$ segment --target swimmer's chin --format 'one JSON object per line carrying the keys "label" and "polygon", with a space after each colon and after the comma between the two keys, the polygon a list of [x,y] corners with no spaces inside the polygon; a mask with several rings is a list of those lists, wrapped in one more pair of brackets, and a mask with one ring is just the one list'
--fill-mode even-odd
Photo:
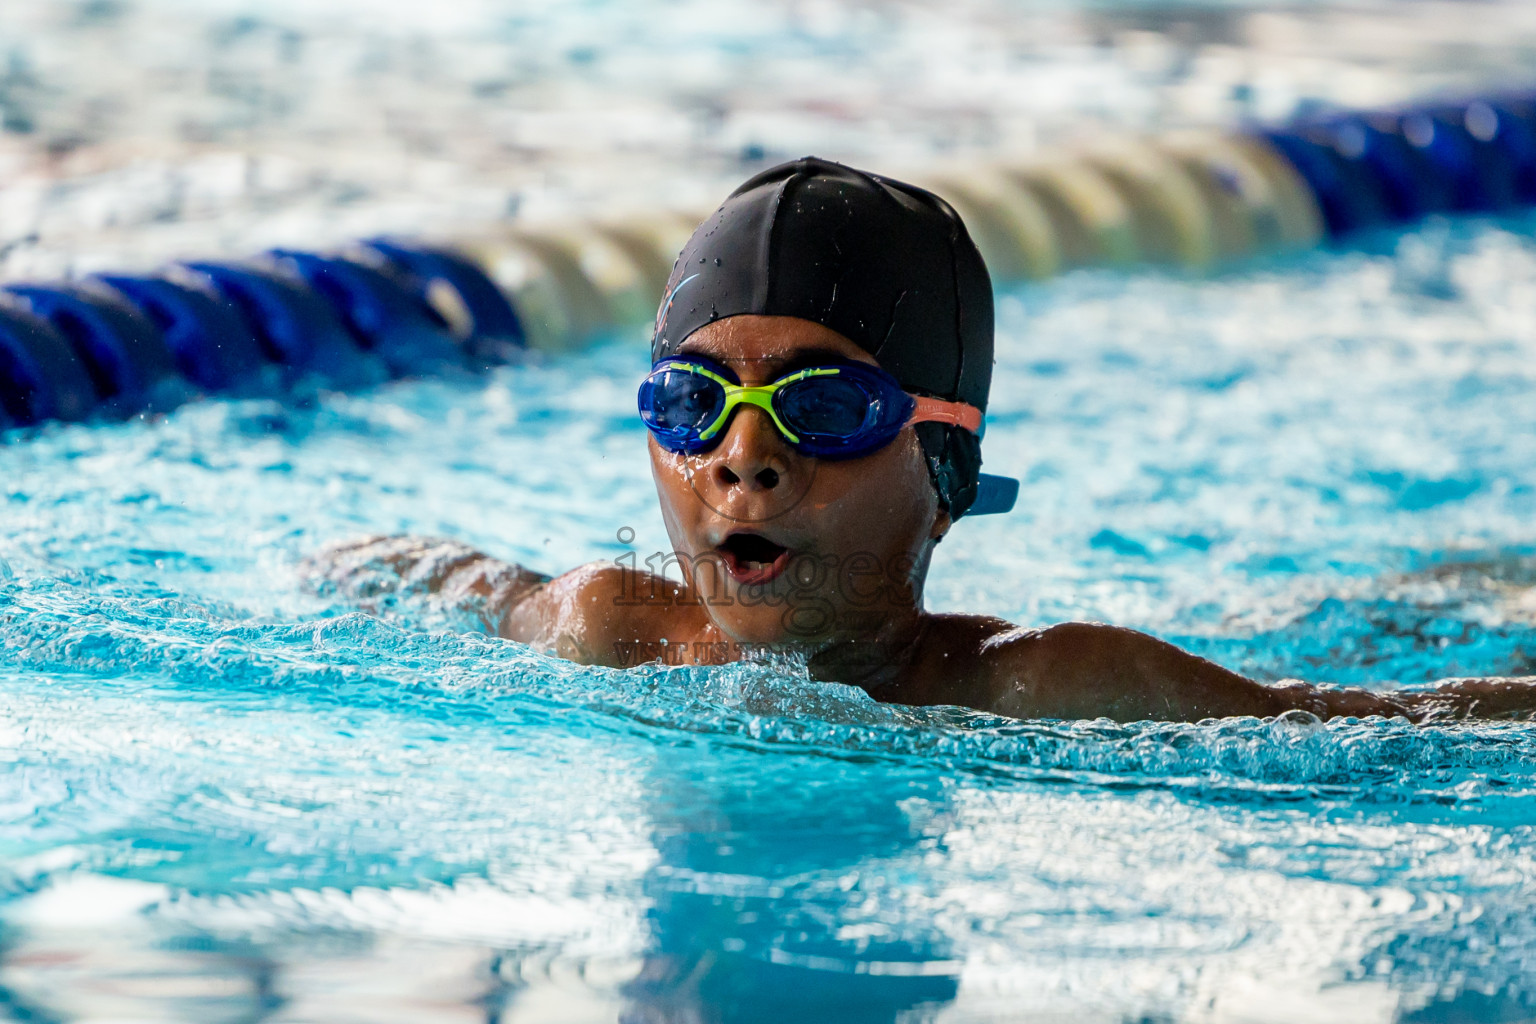
{"label": "swimmer's chin", "polygon": [[787,626],[784,616],[785,608],[782,604],[746,606],[733,602],[706,606],[713,625],[725,639],[745,651],[811,657],[821,653],[837,642],[835,637],[817,635],[811,636],[796,632]]}
{"label": "swimmer's chin", "polygon": [[838,642],[832,638],[808,638],[785,631],[778,622],[764,628],[756,628],[751,624],[715,621],[716,628],[746,657],[769,656],[781,656],[809,660],[836,646]]}

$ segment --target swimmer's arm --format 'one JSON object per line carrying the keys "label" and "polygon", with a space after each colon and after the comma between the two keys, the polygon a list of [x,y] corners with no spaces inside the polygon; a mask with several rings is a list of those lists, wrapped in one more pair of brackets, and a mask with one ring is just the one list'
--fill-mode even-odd
{"label": "swimmer's arm", "polygon": [[610,562],[594,562],[542,584],[537,591],[508,608],[500,630],[502,636],[525,642],[541,650],[578,663],[626,668],[653,661],[663,656],[668,634],[677,630],[696,631],[700,610],[696,602],[688,600],[680,584]]}
{"label": "swimmer's arm", "polygon": [[1502,719],[1528,721],[1536,720],[1536,676],[1451,679],[1442,681],[1432,690],[1393,693],[1391,698],[1407,707],[1407,717],[1417,722],[1475,719]]}
{"label": "swimmer's arm", "polygon": [[[1379,694],[1359,689],[1324,689],[1301,683],[1267,686],[1141,632],[1094,623],[1067,623],[1040,630],[1016,630],[996,636],[983,645],[983,665],[992,711],[1016,717],[1084,718],[1108,717],[1121,721],[1157,720],[1186,721],[1235,716],[1271,716],[1299,708],[1323,718],[1339,716],[1404,716],[1416,720],[1454,716],[1453,708],[1472,708],[1472,693],[1451,690],[1420,694]],[[1526,688],[1528,708],[1536,707],[1536,689]]]}
{"label": "swimmer's arm", "polygon": [[375,611],[391,596],[426,596],[453,607],[474,613],[488,632],[498,632],[509,612],[533,596],[550,582],[550,577],[486,555],[462,543],[448,540],[407,536],[373,537],[329,545],[308,558],[300,570],[314,590],[339,594]]}
{"label": "swimmer's arm", "polygon": [[485,630],[579,663],[626,667],[654,660],[657,644],[685,608],[698,609],[683,599],[679,584],[612,563],[592,563],[553,578],[490,557],[458,542],[414,537],[375,537],[326,547],[306,561],[306,574],[317,589],[337,592],[375,610],[389,594],[424,595],[476,614]]}

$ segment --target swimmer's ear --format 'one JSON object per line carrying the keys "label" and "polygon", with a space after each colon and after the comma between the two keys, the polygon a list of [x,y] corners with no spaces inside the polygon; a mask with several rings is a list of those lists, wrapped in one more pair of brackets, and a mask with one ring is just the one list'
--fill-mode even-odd
{"label": "swimmer's ear", "polygon": [[946,509],[939,509],[936,514],[930,532],[930,539],[936,542],[945,536],[954,523]]}

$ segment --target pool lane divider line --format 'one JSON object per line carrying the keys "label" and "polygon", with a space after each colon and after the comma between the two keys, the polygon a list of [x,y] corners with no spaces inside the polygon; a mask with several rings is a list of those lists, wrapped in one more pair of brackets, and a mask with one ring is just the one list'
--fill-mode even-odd
{"label": "pool lane divider line", "polygon": [[[0,430],[55,420],[119,419],[163,411],[202,395],[284,395],[309,386],[348,391],[394,378],[475,372],[511,361],[523,348],[564,352],[619,333],[639,333],[651,319],[676,255],[706,211],[662,211],[632,218],[513,228],[453,240],[373,239],[331,254],[277,249],[250,260],[180,263],[148,275],[99,274],[66,283],[16,284],[0,289]],[[1065,152],[936,168],[901,176],[928,186],[955,205],[998,281],[1039,280],[1076,268],[1163,265],[1203,272],[1259,255],[1306,249],[1371,229],[1407,225],[1433,214],[1496,213],[1536,205],[1536,96],[1507,95],[1365,112],[1334,112],[1275,127],[1180,131],[1159,138],[1106,138]]]}

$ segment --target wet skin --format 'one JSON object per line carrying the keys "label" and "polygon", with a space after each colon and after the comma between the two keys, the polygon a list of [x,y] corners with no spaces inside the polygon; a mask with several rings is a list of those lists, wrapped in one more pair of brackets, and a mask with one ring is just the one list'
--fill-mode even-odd
{"label": "wet skin", "polygon": [[[412,538],[372,538],[328,548],[310,561],[315,578],[361,599],[399,584],[479,611],[488,630],[573,661],[623,668],[664,655],[670,663],[718,663],[760,648],[800,652],[816,678],[859,686],[877,700],[917,705],[959,705],[1016,717],[1193,720],[1305,710],[1321,716],[1402,715],[1418,721],[1465,717],[1530,717],[1536,710],[1536,689],[1525,679],[1453,680],[1430,692],[1376,694],[1364,690],[1262,685],[1140,632],[1096,623],[1069,623],[1029,630],[991,617],[931,614],[922,609],[922,587],[935,546],[952,524],[937,500],[915,432],[908,427],[888,447],[854,460],[819,460],[800,455],[781,437],[765,410],[745,404],[736,409],[718,446],[692,457],[671,453],[648,440],[652,469],[680,583],[629,564],[593,563],[550,579],[450,542]],[[854,342],[818,324],[790,317],[734,316],[691,334],[679,354],[706,356],[733,369],[745,385],[758,385],[830,357],[874,363]]]}

